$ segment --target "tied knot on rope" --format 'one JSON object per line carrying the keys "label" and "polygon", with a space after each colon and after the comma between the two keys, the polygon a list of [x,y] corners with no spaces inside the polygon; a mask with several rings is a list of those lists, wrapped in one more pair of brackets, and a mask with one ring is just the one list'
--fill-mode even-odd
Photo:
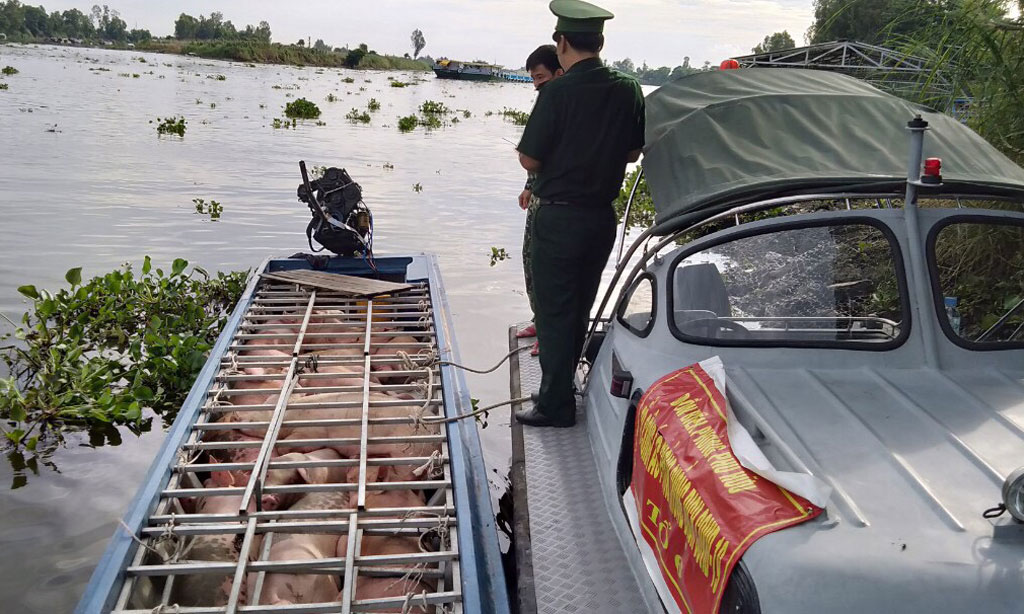
{"label": "tied knot on rope", "polygon": [[242,375],[243,371],[239,367],[237,359],[237,354],[231,352],[230,357],[230,365],[223,373],[228,376]]}
{"label": "tied knot on rope", "polygon": [[427,462],[413,470],[412,473],[416,478],[422,478],[426,475],[428,479],[436,479],[443,475],[444,458],[440,451],[436,450],[432,453]]}
{"label": "tied knot on rope", "polygon": [[159,604],[151,610],[150,609],[150,614],[165,614],[171,612],[175,614],[179,614],[180,608],[177,603],[173,604],[163,604]]}
{"label": "tied knot on rope", "polygon": [[217,388],[216,392],[212,400],[212,405],[215,407],[219,407],[228,406],[232,404],[228,401],[221,399],[222,394],[229,389],[225,386],[220,386],[222,387]]}
{"label": "tied knot on rope", "polygon": [[[428,612],[426,598],[427,592],[425,588],[419,593],[407,593],[404,602],[401,613],[404,614],[408,614],[412,613],[414,607],[418,608],[420,612],[424,613]],[[420,598],[421,602],[417,604],[412,603],[415,598]],[[420,575],[422,576],[422,571]]]}

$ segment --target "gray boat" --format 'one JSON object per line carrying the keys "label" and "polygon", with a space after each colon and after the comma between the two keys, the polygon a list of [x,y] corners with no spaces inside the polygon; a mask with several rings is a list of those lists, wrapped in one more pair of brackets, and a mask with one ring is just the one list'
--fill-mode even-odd
{"label": "gray boat", "polygon": [[[579,371],[578,424],[570,429],[513,427],[516,549],[520,611],[799,613],[1021,613],[1024,601],[1024,170],[952,117],[898,99],[844,75],[796,69],[747,69],[696,74],[662,87],[647,98],[648,125],[643,170],[656,210],[655,223],[619,254],[612,283],[599,306]],[[728,510],[710,509],[722,524],[694,522],[690,500],[721,501],[719,482],[696,473],[701,459],[678,468],[687,488],[664,491],[686,540],[655,548],[642,531],[649,508],[633,494],[648,462],[651,432],[644,421],[666,376],[700,367],[728,403],[720,412],[733,450],[750,480],[778,485],[808,512],[782,529],[757,533],[749,542],[724,545],[725,559],[710,559],[709,587],[679,571],[721,539],[713,530],[729,530]],[[533,391],[539,371],[535,360],[520,355],[513,370],[513,396]]]}

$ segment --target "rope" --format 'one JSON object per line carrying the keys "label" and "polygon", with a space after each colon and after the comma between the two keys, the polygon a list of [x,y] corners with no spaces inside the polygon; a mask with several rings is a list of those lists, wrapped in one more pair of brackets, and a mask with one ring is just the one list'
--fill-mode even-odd
{"label": "rope", "polygon": [[167,612],[171,610],[165,610],[165,608],[172,608],[174,613],[177,614],[180,612],[179,606],[176,602],[175,604],[159,604],[151,610],[150,609],[150,614],[163,614]]}
{"label": "rope", "polygon": [[443,468],[443,457],[439,450],[434,450],[426,463],[423,465],[414,469],[412,473],[415,477],[420,478],[426,475],[432,478],[438,475],[440,470]]}
{"label": "rope", "polygon": [[[488,374],[494,372],[513,356],[519,352],[532,349],[528,344],[510,351],[499,362],[489,369],[481,370],[475,369],[455,362],[439,360],[437,356],[431,351],[422,352],[414,357],[403,351],[399,351],[396,353],[408,370],[414,370],[420,368],[431,366],[449,366],[473,373],[478,374]],[[426,363],[421,363],[418,358],[426,359]]]}
{"label": "rope", "polygon": [[425,424],[426,413],[430,408],[433,395],[434,377],[432,368],[428,368],[424,370],[426,377],[426,383],[419,382],[415,385],[424,390],[424,402],[413,417],[414,427],[414,431],[419,431],[423,429]]}
{"label": "rope", "polygon": [[531,397],[521,397],[508,400],[481,408],[465,414],[459,414],[451,418],[428,416],[421,419],[426,424],[443,424],[451,423],[483,414],[489,411],[503,406],[516,404],[531,401]]}
{"label": "rope", "polygon": [[[427,592],[424,588],[420,594],[410,593],[406,594],[405,601],[402,608],[401,614],[411,614],[413,607],[418,607],[422,613],[428,612],[426,602],[426,598]],[[422,599],[422,603],[418,604],[413,604],[412,602],[415,597],[419,597]],[[422,573],[420,575],[422,578]]]}

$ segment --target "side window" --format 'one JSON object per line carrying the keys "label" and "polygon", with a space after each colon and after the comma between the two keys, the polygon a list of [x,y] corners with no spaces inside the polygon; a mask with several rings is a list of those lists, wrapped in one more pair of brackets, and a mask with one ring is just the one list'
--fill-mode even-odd
{"label": "side window", "polygon": [[898,249],[887,233],[869,223],[849,223],[778,229],[740,237],[689,254],[678,260],[672,273],[671,305],[673,311],[670,325],[677,337],[685,341],[753,345],[765,344],[821,347],[874,346],[882,350],[899,343],[906,331],[905,301]]}
{"label": "side window", "polygon": [[940,302],[938,316],[943,329],[958,344],[974,349],[1000,349],[1020,346],[1024,341],[1024,225],[1000,220],[986,219],[954,222],[941,227],[933,236],[930,248],[935,290]]}
{"label": "side window", "polygon": [[635,281],[626,297],[622,302],[618,314],[618,320],[629,330],[640,337],[646,337],[653,327],[655,314],[655,289],[654,278],[648,274],[640,277]]}

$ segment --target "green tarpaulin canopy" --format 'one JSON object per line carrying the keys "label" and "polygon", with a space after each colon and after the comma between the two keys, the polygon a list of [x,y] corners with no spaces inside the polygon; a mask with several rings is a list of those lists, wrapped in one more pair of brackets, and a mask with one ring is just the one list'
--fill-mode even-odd
{"label": "green tarpaulin canopy", "polygon": [[885,93],[860,80],[837,73],[800,69],[750,69],[702,72],[666,84],[647,97],[647,128],[643,167],[655,206],[657,234],[664,234],[737,205],[777,196],[824,191],[901,192],[907,174],[908,144],[907,122],[919,114],[931,125],[925,137],[924,156],[942,158],[945,190],[972,193],[1024,192],[1024,171],[975,133],[951,117]]}

